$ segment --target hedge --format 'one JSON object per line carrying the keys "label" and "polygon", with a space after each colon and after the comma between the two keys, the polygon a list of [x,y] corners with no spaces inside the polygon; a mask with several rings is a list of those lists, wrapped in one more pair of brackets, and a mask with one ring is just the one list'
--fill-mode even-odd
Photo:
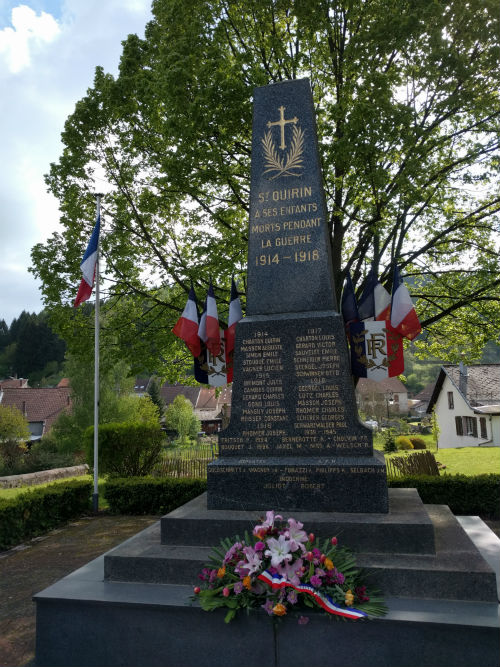
{"label": "hedge", "polygon": [[79,517],[91,508],[92,481],[88,480],[72,480],[65,482],[58,482],[39,489],[29,490],[14,497],[6,499],[0,498],[0,549],[4,550],[29,538],[46,532],[69,520]]}
{"label": "hedge", "polygon": [[[108,473],[121,478],[149,475],[155,466],[160,460],[164,436],[159,423],[124,422],[120,423],[107,423],[99,425],[98,433],[99,437],[99,470],[101,474]],[[87,463],[92,467],[94,455],[94,427],[90,426],[84,432],[84,442]]]}
{"label": "hedge", "polygon": [[424,504],[435,504],[448,505],[455,515],[479,515],[494,518],[500,518],[500,474],[484,474],[475,476],[457,475],[446,475],[434,476],[408,476],[388,479],[388,485],[392,488],[416,488]]}
{"label": "hedge", "polygon": [[[495,518],[500,517],[500,476],[493,473],[469,477],[464,475],[418,476],[408,476],[388,479],[388,486],[392,488],[416,488],[425,504],[437,504],[448,505],[455,515],[478,515]],[[163,514],[169,512],[206,491],[206,480],[186,478],[147,478],[112,479],[105,483],[104,494],[112,512],[126,514]]]}
{"label": "hedge", "polygon": [[187,478],[167,478],[138,477],[134,478],[112,478],[106,482],[103,493],[109,505],[110,511],[114,513],[134,515],[145,514],[164,514],[171,511],[206,491],[207,483],[205,479]]}

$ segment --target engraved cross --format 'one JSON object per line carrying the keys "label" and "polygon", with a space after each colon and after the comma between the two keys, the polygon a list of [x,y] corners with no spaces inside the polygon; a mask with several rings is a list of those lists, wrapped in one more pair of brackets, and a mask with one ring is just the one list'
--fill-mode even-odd
{"label": "engraved cross", "polygon": [[273,122],[267,121],[267,127],[270,128],[273,126],[278,125],[280,126],[281,134],[281,142],[280,146],[279,146],[282,150],[286,148],[285,139],[285,125],[289,123],[297,124],[298,120],[297,116],[292,119],[285,120],[284,116],[285,106],[279,107],[280,115],[280,120]]}

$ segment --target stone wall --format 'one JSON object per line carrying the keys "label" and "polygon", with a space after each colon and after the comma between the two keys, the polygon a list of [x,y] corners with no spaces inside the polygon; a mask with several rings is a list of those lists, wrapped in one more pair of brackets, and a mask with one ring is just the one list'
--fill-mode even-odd
{"label": "stone wall", "polygon": [[86,464],[76,466],[53,469],[24,474],[0,477],[0,488],[15,488],[25,486],[31,486],[51,482],[56,480],[88,474],[89,466]]}

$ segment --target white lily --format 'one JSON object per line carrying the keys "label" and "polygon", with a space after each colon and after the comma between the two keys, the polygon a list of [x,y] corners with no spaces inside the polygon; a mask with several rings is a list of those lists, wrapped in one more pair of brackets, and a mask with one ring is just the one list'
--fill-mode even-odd
{"label": "white lily", "polygon": [[269,548],[265,552],[265,556],[271,557],[271,565],[274,567],[279,567],[282,562],[289,562],[293,557],[290,551],[290,543],[284,535],[279,535],[278,539],[270,538],[266,541]]}

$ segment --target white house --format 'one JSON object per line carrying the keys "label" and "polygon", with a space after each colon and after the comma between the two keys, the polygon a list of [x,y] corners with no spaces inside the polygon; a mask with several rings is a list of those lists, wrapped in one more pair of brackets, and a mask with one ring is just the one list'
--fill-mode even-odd
{"label": "white house", "polygon": [[500,446],[500,364],[484,364],[467,366],[461,364],[442,366],[426,412],[431,413],[434,407],[440,429],[439,448],[475,446]]}

